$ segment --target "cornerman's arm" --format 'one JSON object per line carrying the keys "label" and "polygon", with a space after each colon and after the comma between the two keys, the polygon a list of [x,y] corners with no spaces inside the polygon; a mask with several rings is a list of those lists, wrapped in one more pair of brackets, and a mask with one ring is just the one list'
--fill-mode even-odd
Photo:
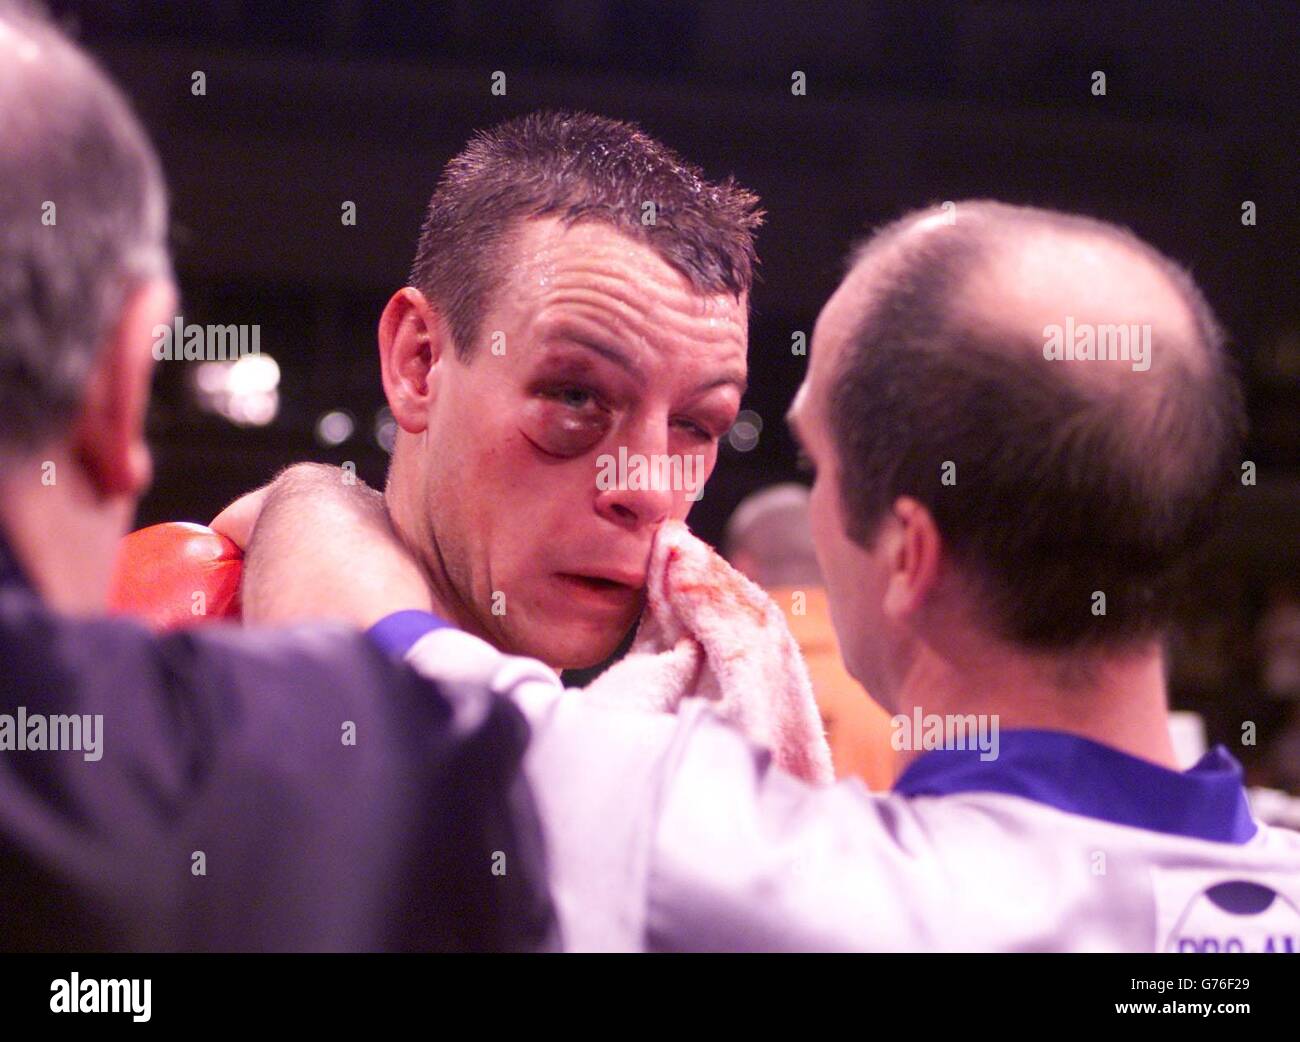
{"label": "cornerman's arm", "polygon": [[[242,593],[244,620],[255,624],[326,618],[340,620],[363,628],[396,611],[411,609],[429,611],[432,607],[428,584],[418,564],[402,545],[389,521],[382,495],[337,467],[302,463],[286,470],[265,488],[233,504],[213,524],[227,535],[238,536],[235,523],[245,526],[243,536],[248,539]],[[245,501],[261,496],[260,510],[244,510]]]}

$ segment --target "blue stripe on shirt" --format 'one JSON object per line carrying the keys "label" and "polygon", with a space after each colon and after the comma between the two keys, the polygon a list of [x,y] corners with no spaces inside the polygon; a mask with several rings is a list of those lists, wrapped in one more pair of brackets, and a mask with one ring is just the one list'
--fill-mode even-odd
{"label": "blue stripe on shirt", "polygon": [[385,651],[399,658],[404,657],[413,645],[426,634],[442,628],[454,628],[451,623],[430,612],[418,610],[402,610],[384,617],[369,628],[367,635]]}

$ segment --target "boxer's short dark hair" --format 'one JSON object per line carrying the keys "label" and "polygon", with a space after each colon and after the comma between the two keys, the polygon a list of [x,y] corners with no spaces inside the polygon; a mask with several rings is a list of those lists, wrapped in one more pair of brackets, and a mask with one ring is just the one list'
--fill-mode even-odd
{"label": "boxer's short dark hair", "polygon": [[[1179,266],[1122,228],[1087,218],[995,203],[957,203],[958,223],[933,234],[902,237],[916,213],[880,230],[854,256],[884,258],[856,332],[843,354],[829,400],[830,428],[840,466],[842,507],[849,537],[867,547],[896,498],[910,495],[928,507],[952,557],[1000,635],[1028,648],[1050,651],[1119,646],[1151,638],[1167,625],[1189,565],[1212,532],[1227,485],[1235,479],[1245,415],[1220,326],[1194,282]],[[1072,378],[1066,364],[1026,364],[1044,348],[1041,340],[1009,351],[998,330],[953,301],[997,245],[998,237],[1040,231],[1098,236],[1136,252],[1165,274],[1192,317],[1193,342],[1176,345],[1174,364],[1132,378],[1162,380],[1158,407],[1143,409],[1107,385]],[[944,463],[954,463],[956,484],[943,484]],[[1105,594],[1105,614],[1093,614],[1096,591]]]}
{"label": "boxer's short dark hair", "polygon": [[[763,219],[757,196],[737,185],[731,176],[720,182],[705,181],[700,170],[632,124],[589,114],[545,111],[529,114],[481,132],[445,168],[429,204],[409,281],[444,312],[461,358],[472,355],[491,296],[501,282],[514,232],[522,219],[556,216],[566,223],[601,221],[650,246],[702,294],[730,293],[738,297],[751,287],[757,262],[753,235]],[[643,222],[647,203],[654,203],[654,223]]]}

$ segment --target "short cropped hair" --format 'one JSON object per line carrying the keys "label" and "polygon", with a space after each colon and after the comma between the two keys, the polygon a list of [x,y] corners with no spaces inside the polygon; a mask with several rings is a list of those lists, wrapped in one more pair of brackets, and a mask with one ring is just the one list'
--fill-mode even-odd
{"label": "short cropped hair", "polygon": [[129,104],[105,74],[33,5],[0,0],[0,243],[0,449],[31,451],[63,431],[78,408],[99,349],[117,322],[130,290],[144,279],[171,276],[166,246],[167,196],[159,162]]}
{"label": "short cropped hair", "polygon": [[[881,270],[840,363],[829,401],[830,428],[841,473],[841,504],[849,537],[868,547],[897,497],[913,496],[931,511],[949,553],[1002,636],[1028,648],[1054,652],[1132,644],[1159,634],[1170,620],[1189,563],[1211,535],[1223,495],[1237,468],[1244,421],[1241,393],[1225,349],[1225,335],[1201,292],[1184,269],[1121,227],[1085,217],[977,200],[957,204],[958,222],[929,235],[902,235],[923,213],[910,214],[879,231],[854,253],[853,264],[875,257]],[[1035,233],[1098,237],[1142,257],[1165,276],[1191,316],[1189,342],[1176,344],[1160,374],[1133,374],[1164,381],[1141,401],[1104,382],[1077,379],[1067,367],[1025,364],[1026,352],[1042,354],[1042,343],[1011,345],[992,339],[1008,335],[958,301],[973,272],[986,271],[1000,244]],[[956,482],[944,483],[945,463],[954,463]]]}
{"label": "short cropped hair", "polygon": [[763,218],[756,195],[738,186],[732,177],[716,183],[704,180],[700,170],[632,124],[590,114],[544,111],[517,118],[476,134],[464,150],[448,163],[430,200],[409,281],[443,312],[462,360],[472,355],[491,298],[501,282],[514,232],[521,220],[554,216],[565,222],[601,221],[650,246],[701,293],[740,295],[750,289],[757,261],[753,237]]}

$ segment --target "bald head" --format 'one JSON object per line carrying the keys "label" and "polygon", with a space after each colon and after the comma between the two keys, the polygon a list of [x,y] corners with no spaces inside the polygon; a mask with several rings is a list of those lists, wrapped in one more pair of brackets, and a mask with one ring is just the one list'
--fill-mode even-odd
{"label": "bald head", "polygon": [[1065,367],[1062,377],[1103,381],[1123,370],[1146,370],[1150,361],[1202,368],[1222,338],[1199,291],[1180,267],[1124,228],[1082,216],[988,201],[955,203],[952,211],[921,211],[908,215],[870,238],[856,250],[846,284],[858,293],[862,311],[906,278],[929,277],[944,283],[946,312],[955,319],[986,330],[988,347],[1042,354],[1049,330],[1070,321],[1075,328],[1149,326],[1163,349],[1149,360],[1099,352],[1094,365]]}
{"label": "bald head", "polygon": [[[1008,344],[1025,346],[1044,336],[1043,330],[1062,328],[1068,319],[1076,326],[1150,327],[1161,347],[1160,364],[1201,362],[1193,315],[1183,292],[1172,283],[1168,271],[1134,244],[1117,237],[1047,225],[1022,234],[992,235],[984,262],[973,267],[953,306],[968,312],[970,321],[985,324]],[[1067,367],[1062,375],[1083,380],[1102,379],[1148,369],[1156,357],[1121,358],[1116,352],[1091,359],[1098,365]],[[1134,386],[1152,383],[1148,381],[1123,381]]]}
{"label": "bald head", "polygon": [[[828,419],[842,469],[841,495],[851,537],[865,544],[898,496],[911,495],[932,510],[949,555],[978,587],[1004,635],[1033,647],[1060,648],[1146,639],[1163,625],[1171,606],[1177,575],[1205,537],[1235,455],[1242,415],[1219,327],[1199,291],[1180,267],[1123,228],[1088,218],[984,200],[909,215],[873,235],[855,254],[849,275],[821,319],[842,331],[828,386]],[[1095,613],[1097,591],[1106,594],[1105,615]]]}

